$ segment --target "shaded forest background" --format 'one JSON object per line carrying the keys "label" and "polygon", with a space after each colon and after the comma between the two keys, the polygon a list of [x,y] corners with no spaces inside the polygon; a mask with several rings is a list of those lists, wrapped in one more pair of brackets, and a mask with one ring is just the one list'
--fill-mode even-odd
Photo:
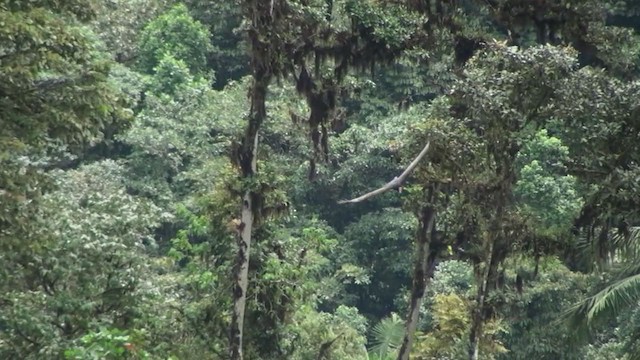
{"label": "shaded forest background", "polygon": [[[639,359],[640,347],[640,5],[631,0],[197,0],[0,1],[0,359],[408,359]],[[338,203],[374,191],[401,174],[414,159],[420,160],[401,186],[361,201]]]}

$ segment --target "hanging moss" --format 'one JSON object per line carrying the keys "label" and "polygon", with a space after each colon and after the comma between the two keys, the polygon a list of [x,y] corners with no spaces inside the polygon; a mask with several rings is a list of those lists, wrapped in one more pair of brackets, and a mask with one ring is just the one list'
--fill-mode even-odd
{"label": "hanging moss", "polygon": [[[420,14],[397,4],[388,4],[375,1],[359,1],[347,0],[338,6],[332,1],[326,1],[325,17],[314,17],[315,12],[312,4],[304,7],[290,24],[297,24],[299,28],[290,27],[291,32],[279,38],[289,38],[294,42],[303,42],[299,44],[283,46],[291,52],[282,57],[291,61],[280,68],[288,69],[295,80],[297,92],[305,98],[310,109],[307,119],[309,135],[314,151],[310,163],[309,179],[313,179],[317,160],[329,161],[329,129],[337,121],[336,110],[339,105],[338,94],[346,93],[341,83],[350,70],[368,72],[373,76],[377,65],[392,62],[406,50],[413,46],[425,20]],[[339,27],[335,25],[340,16],[351,25],[347,28]],[[311,72],[306,63],[313,64]]]}

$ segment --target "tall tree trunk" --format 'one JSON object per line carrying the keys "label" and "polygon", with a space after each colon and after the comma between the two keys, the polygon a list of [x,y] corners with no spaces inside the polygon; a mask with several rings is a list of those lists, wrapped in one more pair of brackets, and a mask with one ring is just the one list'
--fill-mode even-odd
{"label": "tall tree trunk", "polygon": [[[478,280],[478,286],[475,305],[472,311],[472,320],[469,338],[469,345],[468,354],[470,360],[477,360],[479,357],[479,348],[480,342],[483,332],[483,328],[487,311],[486,300],[489,291],[495,288],[495,276],[498,266],[498,258],[501,258],[496,253],[496,240],[497,232],[487,234],[487,257],[481,275]],[[497,213],[501,214],[500,209]]]}
{"label": "tall tree trunk", "polygon": [[538,244],[538,238],[534,236],[533,242],[534,240],[534,257],[535,265],[534,270],[533,279],[537,279],[537,278],[539,271],[539,266],[541,254],[540,255],[540,250]]}
{"label": "tall tree trunk", "polygon": [[[231,322],[230,337],[230,345],[231,359],[236,360],[241,360],[243,357],[243,328],[246,303],[246,295],[248,287],[248,274],[252,233],[254,221],[254,197],[251,191],[247,190],[242,199],[241,218],[241,222],[238,229],[237,240],[237,246],[238,246],[234,271],[234,277],[233,300],[234,304]],[[254,138],[254,143],[252,155],[252,168],[255,173],[256,169],[256,159],[258,140],[257,133]]]}
{"label": "tall tree trunk", "polygon": [[433,229],[436,212],[433,203],[435,189],[431,188],[429,203],[421,209],[420,218],[420,226],[416,238],[416,254],[413,275],[411,298],[405,326],[405,333],[402,345],[397,356],[397,360],[408,360],[409,358],[419,317],[419,313],[427,284],[429,269],[431,269],[436,257],[430,257],[430,244],[433,237]]}
{"label": "tall tree trunk", "polygon": [[[266,118],[266,95],[272,76],[270,64],[272,55],[272,50],[269,43],[260,39],[260,34],[265,34],[267,29],[273,21],[271,4],[260,0],[247,0],[245,4],[247,11],[246,17],[252,21],[252,28],[248,31],[251,48],[251,64],[253,76],[253,82],[250,91],[251,106],[246,129],[240,146],[233,160],[240,167],[240,177],[244,180],[251,178],[257,173],[257,155],[259,132],[261,126]],[[242,199],[241,212],[241,221],[237,230],[237,252],[236,261],[233,273],[234,284],[233,289],[233,309],[230,328],[230,360],[243,360],[243,330],[248,284],[248,274],[253,228],[260,205],[259,196],[254,189],[245,189]]]}
{"label": "tall tree trunk", "polygon": [[485,302],[489,288],[489,283],[491,280],[491,273],[493,257],[493,249],[495,242],[494,235],[489,235],[489,246],[487,259],[478,285],[478,291],[476,294],[476,304],[471,315],[471,330],[469,333],[469,360],[478,360],[480,345],[480,338],[482,335],[482,327],[484,326]]}

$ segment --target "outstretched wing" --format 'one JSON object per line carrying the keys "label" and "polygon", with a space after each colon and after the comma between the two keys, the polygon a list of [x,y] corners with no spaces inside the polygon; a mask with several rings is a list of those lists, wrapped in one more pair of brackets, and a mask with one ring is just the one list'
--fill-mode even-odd
{"label": "outstretched wing", "polygon": [[353,203],[357,203],[368,199],[372,197],[401,186],[404,181],[417,166],[421,159],[425,156],[428,151],[430,144],[429,140],[426,145],[418,155],[408,166],[403,172],[400,176],[396,177],[382,187],[365,194],[353,199],[349,200],[344,200],[338,201],[338,204]]}

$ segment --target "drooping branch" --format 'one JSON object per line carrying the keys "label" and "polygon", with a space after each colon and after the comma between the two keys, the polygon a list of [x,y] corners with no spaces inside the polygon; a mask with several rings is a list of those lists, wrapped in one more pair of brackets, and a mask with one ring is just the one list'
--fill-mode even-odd
{"label": "drooping branch", "polygon": [[342,200],[337,203],[339,204],[352,203],[356,203],[361,202],[370,198],[386,192],[395,188],[399,188],[416,167],[421,160],[426,154],[430,146],[430,141],[428,141],[426,145],[418,155],[408,166],[403,172],[400,176],[396,177],[392,180],[387,183],[382,187],[356,198],[349,200]]}

